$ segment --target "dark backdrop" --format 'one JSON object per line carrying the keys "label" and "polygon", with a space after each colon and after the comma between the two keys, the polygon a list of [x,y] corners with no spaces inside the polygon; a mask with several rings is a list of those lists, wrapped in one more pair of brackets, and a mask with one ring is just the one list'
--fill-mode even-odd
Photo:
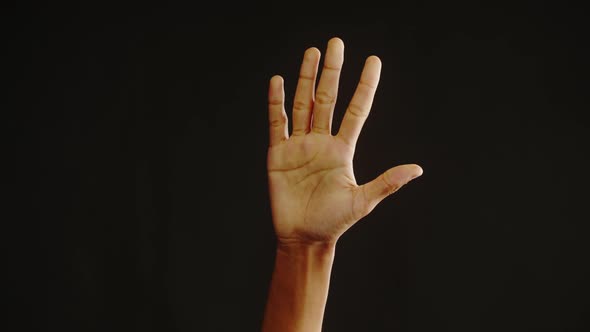
{"label": "dark backdrop", "polygon": [[45,5],[5,9],[7,67],[13,70],[5,100],[17,101],[2,113],[18,116],[6,126],[14,129],[16,172],[7,175],[17,185],[11,196],[18,199],[17,216],[5,219],[5,250],[11,303],[22,331],[259,331],[274,255],[274,241],[268,201],[265,164],[267,137],[266,97],[268,78],[277,73],[285,76],[287,100],[292,100],[301,55],[312,45],[324,51],[328,38],[340,36],[347,46],[334,125],[337,129],[366,57],[376,53],[383,61],[382,78],[371,114],[360,137],[355,158],[356,179],[363,184],[390,167],[402,163],[419,163],[426,173],[388,199],[342,237],[338,245],[324,325],[325,331],[581,331],[589,327],[587,175],[587,36],[583,30],[587,17],[581,8],[537,2],[510,5],[439,2],[432,4],[406,2],[380,7],[369,3],[355,4],[343,13],[329,6],[294,3],[289,7],[221,4],[219,11],[170,5]]}

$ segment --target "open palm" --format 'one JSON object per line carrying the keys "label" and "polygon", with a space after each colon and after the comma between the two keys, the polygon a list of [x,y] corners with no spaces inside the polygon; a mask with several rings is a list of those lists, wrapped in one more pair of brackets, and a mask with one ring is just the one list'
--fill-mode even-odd
{"label": "open palm", "polygon": [[268,151],[268,170],[271,205],[276,235],[281,242],[335,242],[348,228],[371,211],[382,200],[412,179],[422,174],[422,169],[414,164],[397,166],[387,171],[371,182],[360,186],[356,183],[352,163],[357,139],[370,110],[379,79],[382,62],[375,56],[368,57],[356,90],[349,104],[337,135],[331,135],[332,119],[338,91],[338,84],[344,56],[344,43],[338,38],[333,38],[329,41],[317,92],[315,86],[321,52],[316,48],[310,48],[305,52],[293,104],[293,131],[289,137],[287,117],[284,107],[284,96],[283,79],[276,75],[270,80],[269,95],[270,144]]}

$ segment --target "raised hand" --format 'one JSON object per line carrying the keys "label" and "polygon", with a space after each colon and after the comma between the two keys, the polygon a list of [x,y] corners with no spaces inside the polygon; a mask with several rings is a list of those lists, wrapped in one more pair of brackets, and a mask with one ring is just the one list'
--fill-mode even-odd
{"label": "raised hand", "polygon": [[309,48],[304,55],[294,99],[292,113],[293,129],[290,136],[288,132],[288,119],[284,106],[284,90],[282,76],[273,76],[270,82],[269,95],[270,143],[267,162],[272,213],[275,232],[280,243],[334,243],[350,227],[373,210],[378,203],[414,178],[422,174],[422,169],[415,164],[402,165],[389,169],[371,182],[359,186],[356,182],[353,170],[353,157],[356,143],[363,125],[369,114],[380,77],[381,61],[377,56],[368,56],[355,92],[349,103],[337,135],[332,135],[331,126],[338,90],[339,79],[344,57],[344,43],[338,38],[332,38],[328,43],[320,79],[316,89],[320,52],[317,48]]}

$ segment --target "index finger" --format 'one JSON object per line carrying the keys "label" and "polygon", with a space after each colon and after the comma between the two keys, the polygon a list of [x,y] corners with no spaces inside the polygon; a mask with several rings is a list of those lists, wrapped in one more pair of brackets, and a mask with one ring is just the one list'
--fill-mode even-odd
{"label": "index finger", "polygon": [[364,123],[369,114],[373,102],[376,89],[379,81],[381,68],[381,60],[376,56],[369,56],[366,61],[357,87],[344,116],[337,136],[344,140],[348,144],[354,146],[357,141]]}

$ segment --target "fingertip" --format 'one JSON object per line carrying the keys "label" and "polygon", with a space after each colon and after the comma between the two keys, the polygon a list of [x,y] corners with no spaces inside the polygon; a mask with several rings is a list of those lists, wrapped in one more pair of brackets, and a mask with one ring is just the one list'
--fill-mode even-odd
{"label": "fingertip", "polygon": [[282,76],[278,75],[275,75],[271,77],[269,84],[269,93],[275,97],[281,95],[282,95],[283,85],[284,81]]}
{"label": "fingertip", "polygon": [[320,58],[321,53],[319,49],[315,47],[311,47],[307,49],[304,54],[304,58],[311,60],[315,60]]}
{"label": "fingertip", "polygon": [[284,99],[283,80],[282,76],[278,75],[273,75],[270,80],[268,91],[268,97],[269,103],[274,105],[278,105],[282,104]]}
{"label": "fingertip", "polygon": [[338,37],[332,37],[328,42],[328,46],[344,48],[344,43],[342,39]]}
{"label": "fingertip", "polygon": [[411,180],[421,176],[423,174],[423,170],[422,167],[416,164],[412,164],[410,165],[413,169],[413,171],[411,176],[410,179]]}
{"label": "fingertip", "polygon": [[375,55],[370,55],[372,56],[367,57],[366,62],[368,64],[375,64],[381,66],[382,63],[380,58],[379,57]]}
{"label": "fingertip", "polygon": [[271,77],[270,82],[271,85],[280,84],[284,83],[283,82],[283,77],[280,75],[275,75]]}

